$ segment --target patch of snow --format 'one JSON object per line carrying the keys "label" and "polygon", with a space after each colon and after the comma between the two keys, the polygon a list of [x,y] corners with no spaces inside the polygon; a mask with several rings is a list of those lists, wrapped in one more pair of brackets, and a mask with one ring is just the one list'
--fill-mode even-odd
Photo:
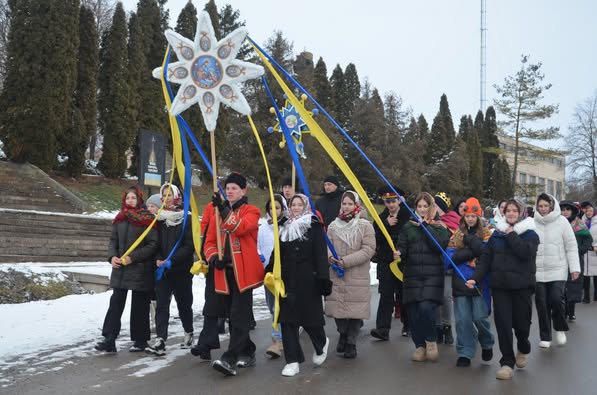
{"label": "patch of snow", "polygon": [[2,141],[0,139],[0,159],[5,159],[7,158],[5,152],[3,151],[4,145]]}

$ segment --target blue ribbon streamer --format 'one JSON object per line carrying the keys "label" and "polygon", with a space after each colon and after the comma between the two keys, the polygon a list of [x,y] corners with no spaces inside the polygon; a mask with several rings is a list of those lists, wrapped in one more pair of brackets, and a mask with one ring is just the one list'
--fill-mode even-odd
{"label": "blue ribbon streamer", "polygon": [[[315,206],[312,200],[310,192],[306,181],[295,145],[290,143],[285,145],[287,146],[291,157],[296,169],[297,176],[313,210],[315,210]],[[280,126],[287,142],[292,142],[291,134],[277,106],[276,102],[264,76],[261,77],[261,78],[267,93],[278,118]],[[326,232],[324,232],[327,245],[335,259],[339,259],[337,253]],[[332,267],[340,278],[344,276],[344,269],[340,267],[335,263],[331,265]]]}
{"label": "blue ribbon streamer", "polygon": [[249,37],[247,37],[250,42],[263,53],[266,58],[290,81],[313,102],[316,106],[334,125],[348,140],[357,150],[388,186],[398,197],[409,212],[419,223],[427,235],[435,244],[442,253],[444,258],[448,260],[458,275],[466,282],[467,280],[457,266],[443,248],[439,244],[431,234],[429,230],[423,225],[420,219],[408,205],[405,200],[394,188],[389,181],[377,167],[373,163],[358,145],[336,121],[331,116],[291,75],[254,41]]}

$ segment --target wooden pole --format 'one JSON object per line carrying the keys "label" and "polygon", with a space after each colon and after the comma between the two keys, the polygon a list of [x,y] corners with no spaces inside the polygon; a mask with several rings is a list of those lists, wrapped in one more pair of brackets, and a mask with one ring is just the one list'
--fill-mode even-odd
{"label": "wooden pole", "polygon": [[294,162],[292,164],[291,183],[292,189],[294,195],[296,192],[296,168]]}
{"label": "wooden pole", "polygon": [[[210,131],[211,154],[211,158],[213,174],[213,187],[214,193],[220,193],[218,188],[217,179],[216,155],[215,148],[215,131]],[[222,244],[220,226],[220,215],[218,207],[214,207],[215,213],[215,222],[217,238],[217,242],[218,258],[221,260],[223,256]]]}

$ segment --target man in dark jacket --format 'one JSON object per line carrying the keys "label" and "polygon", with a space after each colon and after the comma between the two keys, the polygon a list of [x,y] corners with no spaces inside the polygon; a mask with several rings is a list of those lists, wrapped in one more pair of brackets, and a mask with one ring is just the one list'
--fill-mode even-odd
{"label": "man in dark jacket", "polygon": [[324,193],[315,203],[315,209],[320,213],[323,219],[326,229],[332,221],[333,222],[340,212],[342,192],[343,192],[340,188],[340,183],[339,178],[333,175],[325,176],[324,183]]}
{"label": "man in dark jacket", "polygon": [[[395,306],[400,312],[400,317],[403,324],[402,335],[408,335],[408,323],[406,315],[406,310],[401,308],[402,282],[392,272],[389,265],[394,259],[392,250],[377,223],[373,223],[376,239],[376,254],[372,260],[377,263],[377,279],[379,280],[378,291],[380,295],[377,313],[376,324],[376,328],[372,329],[370,333],[374,337],[381,340],[388,340],[391,326],[392,316],[392,312]],[[397,242],[399,233],[403,226],[409,218],[409,212],[405,209],[401,210],[400,201],[395,193],[387,185],[378,190],[386,207],[379,215],[385,227],[393,241]],[[394,187],[401,195],[405,194],[399,189]]]}

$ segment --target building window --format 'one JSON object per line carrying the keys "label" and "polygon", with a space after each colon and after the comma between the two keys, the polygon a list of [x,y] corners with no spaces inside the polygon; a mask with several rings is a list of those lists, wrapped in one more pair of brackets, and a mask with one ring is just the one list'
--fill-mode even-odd
{"label": "building window", "polygon": [[525,173],[519,173],[519,181],[520,185],[526,185],[527,183],[527,174]]}
{"label": "building window", "polygon": [[556,182],[556,199],[561,200],[563,199],[562,192],[562,182]]}
{"label": "building window", "polygon": [[541,177],[538,177],[538,182],[539,186],[538,191],[540,193],[545,192],[546,182],[545,178]]}
{"label": "building window", "polygon": [[552,180],[548,180],[547,186],[547,190],[548,194],[553,195],[554,195],[554,181]]}
{"label": "building window", "polygon": [[533,185],[537,184],[536,176],[530,175],[529,178],[529,183]]}

